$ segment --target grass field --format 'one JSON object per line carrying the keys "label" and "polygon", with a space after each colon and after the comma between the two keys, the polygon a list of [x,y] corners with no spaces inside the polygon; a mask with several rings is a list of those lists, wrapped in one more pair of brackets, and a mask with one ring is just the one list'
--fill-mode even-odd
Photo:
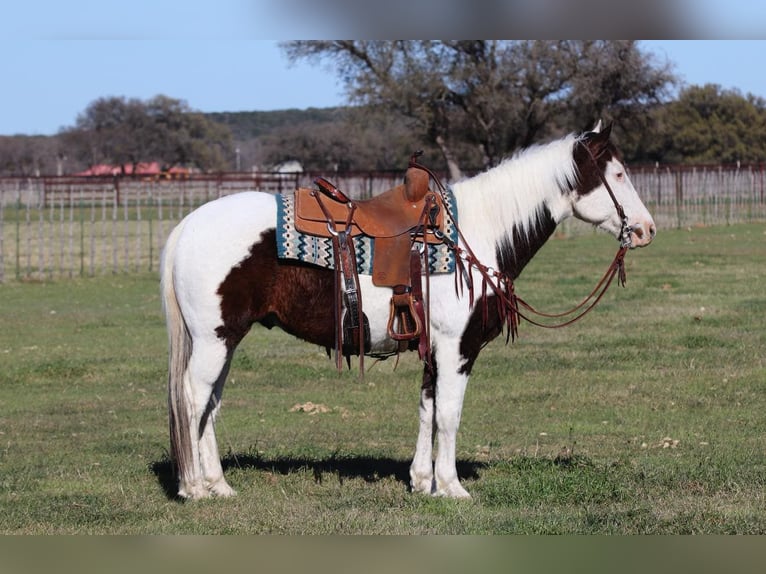
{"label": "grass field", "polygon": [[[601,305],[583,321],[566,329],[549,331],[522,323],[519,341],[506,347],[499,339],[482,352],[469,385],[458,444],[459,471],[472,501],[445,500],[407,493],[407,471],[416,436],[419,364],[413,355],[376,364],[360,384],[355,370],[338,375],[323,351],[275,330],[255,329],[239,349],[227,384],[218,435],[228,477],[238,498],[185,503],[172,498],[174,483],[167,455],[165,396],[166,343],[156,276],[143,274],[0,285],[0,532],[8,534],[81,533],[171,534],[184,533],[445,533],[580,533],[585,534],[766,533],[766,290],[766,224],[661,231],[652,247],[627,255],[628,287],[612,287]],[[602,234],[589,234],[571,239],[554,239],[544,248],[517,283],[518,294],[543,309],[564,309],[588,292],[612,258],[617,245]]]}

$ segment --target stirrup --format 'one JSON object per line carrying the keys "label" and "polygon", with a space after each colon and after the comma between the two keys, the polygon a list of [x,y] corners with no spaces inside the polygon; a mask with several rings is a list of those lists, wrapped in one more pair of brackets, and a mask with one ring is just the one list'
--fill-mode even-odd
{"label": "stirrup", "polygon": [[393,293],[390,304],[390,314],[387,328],[389,337],[397,341],[404,341],[413,339],[419,337],[422,331],[423,326],[415,307],[412,294],[409,291],[404,293]]}

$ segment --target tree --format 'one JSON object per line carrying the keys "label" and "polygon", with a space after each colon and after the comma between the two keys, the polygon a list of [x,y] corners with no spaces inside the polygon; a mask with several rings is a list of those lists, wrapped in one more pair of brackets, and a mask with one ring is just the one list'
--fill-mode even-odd
{"label": "tree", "polygon": [[633,41],[586,41],[580,43],[578,72],[573,75],[570,106],[573,122],[579,126],[587,126],[596,118],[607,116],[617,124],[622,124],[639,121],[645,117],[645,111],[669,99],[668,87],[674,84],[675,79],[670,70],[669,64],[657,65],[651,57],[640,52]]}
{"label": "tree", "polygon": [[65,157],[59,148],[59,143],[55,137],[19,135],[15,136],[0,136],[0,175],[31,176],[58,172],[61,164]]}
{"label": "tree", "polygon": [[[400,170],[405,167],[412,152],[425,147],[415,136],[407,118],[379,113],[375,109],[349,107],[334,117],[333,121],[314,122],[304,121],[276,128],[260,137],[261,165],[266,167],[291,159],[299,159],[306,170],[340,171],[355,170]],[[426,148],[427,159],[438,158],[438,151]]]}
{"label": "tree", "polygon": [[412,119],[424,139],[438,146],[453,178],[460,177],[460,161],[455,151],[461,143],[474,146],[486,166],[495,164],[512,150],[529,145],[542,138],[589,127],[601,116],[621,119],[640,117],[646,107],[662,101],[667,87],[674,79],[667,66],[657,67],[639,51],[636,42],[530,41],[294,41],[281,44],[290,59],[330,59],[335,63],[352,102],[383,107]]}
{"label": "tree", "polygon": [[202,114],[194,111],[183,101],[160,95],[146,101],[118,97],[100,98],[91,103],[78,118],[74,127],[63,131],[62,135],[75,153],[89,164],[106,163],[134,166],[140,162],[159,161],[165,168],[177,165],[193,165],[203,170],[223,169],[231,152],[231,134],[229,129],[208,119]]}
{"label": "tree", "polygon": [[690,86],[681,91],[677,100],[669,103],[656,113],[659,128],[655,146],[652,150],[656,161],[696,163],[706,163],[763,162],[766,157],[766,100],[749,94],[745,97],[737,90],[727,90],[716,84],[709,84],[702,86]]}

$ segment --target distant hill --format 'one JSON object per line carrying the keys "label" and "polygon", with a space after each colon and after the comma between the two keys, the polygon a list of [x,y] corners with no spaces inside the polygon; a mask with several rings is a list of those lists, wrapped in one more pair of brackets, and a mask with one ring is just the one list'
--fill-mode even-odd
{"label": "distant hill", "polygon": [[[205,118],[224,126],[231,131],[234,146],[228,150],[226,171],[250,171],[254,169],[269,169],[286,161],[299,161],[306,170],[320,171],[403,170],[414,150],[425,150],[422,161],[436,169],[442,169],[442,158],[438,149],[429,144],[422,132],[408,119],[388,111],[354,106],[345,107],[204,113]],[[87,158],[80,158],[69,152],[62,135],[51,136],[0,136],[0,176],[13,175],[76,173],[91,168]]]}
{"label": "distant hill", "polygon": [[289,109],[284,110],[266,111],[218,112],[205,114],[209,119],[228,126],[231,130],[235,140],[246,140],[263,136],[277,129],[298,125],[330,123],[336,123],[345,119],[349,112],[348,108],[341,107],[327,108]]}

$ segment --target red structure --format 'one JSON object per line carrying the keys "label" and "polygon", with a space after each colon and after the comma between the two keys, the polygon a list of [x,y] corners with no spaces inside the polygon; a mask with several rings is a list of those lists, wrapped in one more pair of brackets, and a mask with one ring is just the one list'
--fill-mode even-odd
{"label": "red structure", "polygon": [[112,165],[103,164],[95,165],[84,171],[73,174],[75,176],[117,176],[121,175],[138,176],[152,176],[181,177],[189,175],[189,169],[181,167],[173,167],[166,170],[162,170],[159,162],[140,162],[136,164]]}

